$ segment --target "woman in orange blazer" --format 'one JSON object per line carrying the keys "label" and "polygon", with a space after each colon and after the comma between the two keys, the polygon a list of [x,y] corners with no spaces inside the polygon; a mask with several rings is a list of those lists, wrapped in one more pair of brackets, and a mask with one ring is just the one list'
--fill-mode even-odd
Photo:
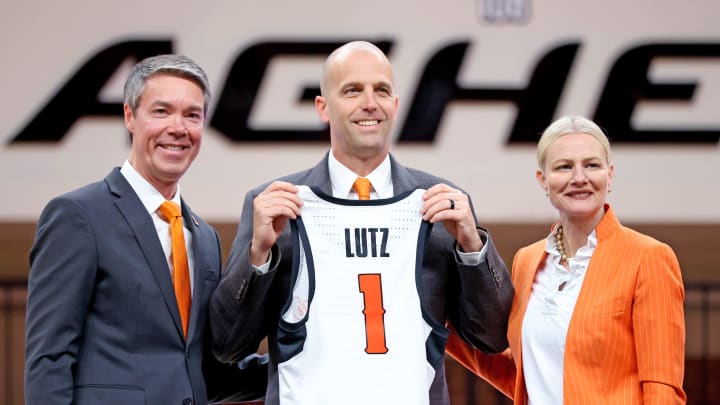
{"label": "woman in orange blazer", "polygon": [[547,238],[518,250],[512,268],[512,280],[516,291],[509,319],[508,331],[509,349],[498,355],[487,355],[469,346],[453,333],[447,345],[447,352],[467,368],[488,381],[518,404],[548,405],[553,404],[681,404],[687,401],[683,390],[685,329],[683,304],[684,290],[679,264],[673,251],[668,245],[621,225],[605,200],[611,190],[614,168],[610,161],[610,147],[606,136],[596,124],[582,117],[563,117],[551,124],[542,135],[537,150],[539,168],[535,176],[561,217]]}

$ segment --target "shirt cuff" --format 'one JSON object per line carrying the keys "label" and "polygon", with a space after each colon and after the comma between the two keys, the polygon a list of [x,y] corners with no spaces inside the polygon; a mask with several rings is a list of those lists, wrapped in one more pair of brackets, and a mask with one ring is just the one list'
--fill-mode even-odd
{"label": "shirt cuff", "polygon": [[485,260],[486,254],[486,243],[479,252],[461,252],[456,246],[456,252],[460,261],[464,265],[471,266],[475,266],[480,264],[481,262]]}
{"label": "shirt cuff", "polygon": [[270,265],[272,261],[272,251],[271,251],[268,257],[268,261],[265,263],[259,266],[252,264],[251,265],[254,271],[258,274],[262,275],[267,274],[270,268]]}
{"label": "shirt cuff", "polygon": [[477,229],[483,243],[483,246],[479,252],[464,252],[460,251],[459,246],[456,242],[455,244],[455,248],[457,256],[461,264],[468,266],[477,266],[486,259],[487,246],[488,242],[488,235],[486,230],[482,227],[478,227]]}

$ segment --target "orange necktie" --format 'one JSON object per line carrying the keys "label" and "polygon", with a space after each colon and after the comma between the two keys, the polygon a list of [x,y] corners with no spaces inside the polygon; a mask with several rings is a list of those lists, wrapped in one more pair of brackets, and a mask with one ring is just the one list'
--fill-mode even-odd
{"label": "orange necktie", "polygon": [[180,313],[184,335],[187,338],[188,325],[190,313],[191,299],[191,294],[189,270],[183,227],[182,214],[179,206],[173,202],[165,201],[158,210],[170,224],[170,230],[172,246],[173,279],[174,289],[178,306]]}
{"label": "orange necktie", "polygon": [[370,198],[371,183],[367,178],[363,177],[359,177],[354,181],[353,187],[359,196],[359,200],[369,200]]}

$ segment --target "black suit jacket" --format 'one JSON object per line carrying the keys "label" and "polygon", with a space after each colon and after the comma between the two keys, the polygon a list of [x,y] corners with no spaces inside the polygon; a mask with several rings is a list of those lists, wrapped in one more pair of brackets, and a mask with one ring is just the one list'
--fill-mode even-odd
{"label": "black suit jacket", "polygon": [[[464,339],[486,353],[498,353],[507,347],[506,331],[513,290],[507,270],[489,237],[485,238],[486,250],[485,260],[476,266],[466,266],[459,261],[455,252],[455,241],[440,223],[432,227],[423,262],[421,302],[435,320],[442,324],[449,320]],[[210,320],[213,338],[213,351],[222,361],[234,361],[256,351],[261,340],[266,336],[273,339],[282,307],[291,291],[292,283],[290,279],[291,255],[290,229],[288,225],[273,248],[271,270],[263,275],[256,274],[249,262],[249,248],[252,238],[253,200],[269,183],[247,192],[237,234],[232,246],[225,274],[211,301]],[[428,188],[439,183],[453,184],[445,180],[421,171],[400,166],[391,155],[392,182],[395,194],[419,188]],[[295,184],[317,187],[327,194],[332,195],[327,156],[313,168],[278,179]],[[449,404],[443,368],[441,364],[431,390],[431,404]],[[274,381],[276,367],[271,367],[267,397],[272,405],[276,395]]]}

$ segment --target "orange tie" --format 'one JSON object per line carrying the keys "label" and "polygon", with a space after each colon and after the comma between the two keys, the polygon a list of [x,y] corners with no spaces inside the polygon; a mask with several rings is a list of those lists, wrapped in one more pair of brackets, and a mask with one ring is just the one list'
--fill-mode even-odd
{"label": "orange tie", "polygon": [[357,193],[360,200],[369,200],[370,198],[371,183],[367,178],[363,177],[359,177],[354,181],[353,187]]}
{"label": "orange tie", "polygon": [[189,270],[183,227],[182,214],[179,206],[173,202],[165,201],[158,210],[170,224],[170,230],[172,246],[173,278],[174,289],[178,306],[180,313],[184,335],[187,338],[188,325],[190,312],[191,300],[191,294]]}

